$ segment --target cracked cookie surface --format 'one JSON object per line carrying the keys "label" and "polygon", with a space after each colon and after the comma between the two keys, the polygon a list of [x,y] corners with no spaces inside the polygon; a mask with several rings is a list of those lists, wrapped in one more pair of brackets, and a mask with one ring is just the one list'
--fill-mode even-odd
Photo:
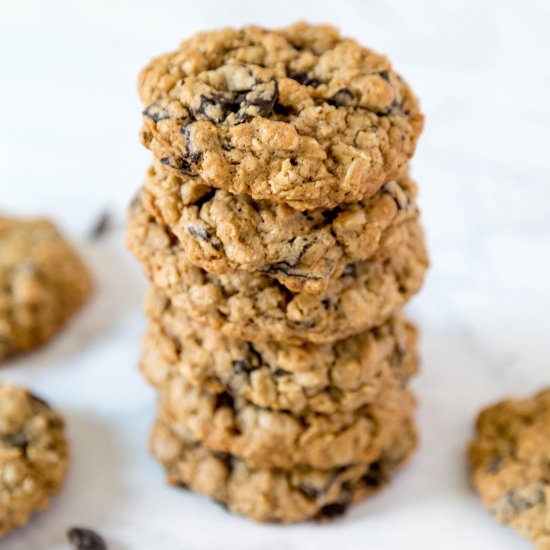
{"label": "cracked cookie surface", "polygon": [[169,483],[185,487],[218,501],[233,512],[261,522],[291,523],[310,519],[327,520],[342,515],[351,504],[360,501],[387,484],[397,469],[407,461],[416,446],[416,430],[410,418],[406,419],[386,446],[380,447],[369,462],[345,466],[331,470],[319,470],[304,466],[289,470],[268,469],[264,467],[257,469],[250,468],[245,462],[227,454],[213,452],[195,441],[184,436],[161,416],[155,424],[150,437],[151,453],[164,465]]}
{"label": "cracked cookie surface", "polygon": [[361,200],[374,194],[382,184],[396,178],[413,154],[423,123],[417,100],[408,86],[384,57],[339,34],[331,26],[299,24],[273,31],[250,26],[240,30],[230,29],[201,33],[183,42],[178,51],[154,59],[141,73],[138,86],[144,105],[141,140],[166,167],[178,174],[201,177],[207,184],[239,194],[246,193],[254,198],[285,202],[300,210],[325,207]]}
{"label": "cracked cookie surface", "polygon": [[470,446],[470,460],[473,471],[474,484],[484,503],[501,523],[510,525],[535,544],[536,550],[550,550],[550,528],[548,522],[550,499],[550,389],[546,389],[531,398],[522,400],[505,400],[482,411],[477,421],[475,441]]}
{"label": "cracked cookie surface", "polygon": [[141,197],[144,207],[159,223],[169,226],[180,241],[189,261],[209,272],[221,274],[242,270],[271,275],[292,291],[322,292],[327,289],[330,279],[337,278],[349,264],[368,259],[381,260],[389,257],[405,239],[405,222],[419,217],[415,202],[416,186],[407,175],[387,183],[373,196],[353,204],[344,204],[333,210],[319,208],[305,212],[297,211],[285,204],[268,201],[256,201],[247,195],[234,195],[225,190],[211,187],[198,177],[178,176],[168,171],[156,161],[148,171]]}
{"label": "cracked cookie surface", "polygon": [[0,216],[0,361],[7,357],[33,348],[49,340],[87,299],[93,288],[89,272],[74,250],[51,223],[45,220],[28,221]]}
{"label": "cracked cookie surface", "polygon": [[279,468],[288,470],[298,465],[304,465],[325,470],[356,463],[364,463],[374,460],[380,448],[387,446],[401,426],[404,420],[412,415],[415,404],[413,394],[390,381],[383,389],[375,402],[366,405],[355,411],[323,415],[314,413],[297,416],[284,411],[275,411],[254,405],[242,398],[233,396],[228,393],[214,394],[192,385],[180,377],[168,380],[160,390],[159,403],[159,412],[184,436],[200,442],[212,451],[229,453],[244,460],[250,468]]}
{"label": "cracked cookie surface", "polygon": [[234,274],[218,275],[210,274],[188,261],[178,240],[168,228],[157,223],[145,211],[138,200],[130,209],[127,244],[142,265],[145,273],[156,286],[164,290],[172,299],[175,306],[184,310],[186,315],[231,337],[252,341],[274,340],[295,343],[303,342],[326,343],[338,340],[384,323],[394,314],[420,289],[428,264],[421,228],[417,222],[409,222],[406,233],[407,238],[392,257],[383,262],[366,261],[349,265],[339,278],[330,282],[326,293],[312,294],[304,292],[293,293],[271,277],[240,271]]}
{"label": "cracked cookie surface", "polygon": [[42,510],[47,507],[50,497],[60,490],[68,464],[68,445],[63,433],[64,423],[61,417],[42,400],[22,388],[10,384],[0,383],[0,538],[12,530],[26,524],[33,513]]}
{"label": "cracked cookie surface", "polygon": [[330,414],[356,410],[377,400],[386,385],[397,383],[403,388],[417,370],[417,335],[415,327],[400,318],[394,318],[382,326],[335,343],[322,345],[306,344],[295,346],[279,342],[252,343],[225,337],[219,332],[194,322],[174,309],[165,294],[152,288],[146,302],[146,310],[149,320],[142,351],[141,369],[150,383],[160,388],[171,378],[182,377],[194,386],[202,387],[214,394],[228,393],[241,397],[261,407],[287,411],[297,415],[312,413]]}

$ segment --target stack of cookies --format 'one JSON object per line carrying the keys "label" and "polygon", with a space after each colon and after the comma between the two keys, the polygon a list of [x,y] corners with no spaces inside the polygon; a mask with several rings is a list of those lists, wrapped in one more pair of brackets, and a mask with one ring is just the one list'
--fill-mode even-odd
{"label": "stack of cookies", "polygon": [[332,27],[299,24],[275,32],[253,27],[202,33],[184,42],[178,51],[154,59],[140,76],[139,89],[144,106],[141,140],[155,158],[140,192],[130,209],[128,244],[153,284],[144,305],[149,320],[140,368],[159,393],[158,417],[151,436],[152,453],[165,467],[170,482],[212,497],[234,511],[259,521],[293,522],[311,518],[330,518],[384,485],[415,448],[414,398],[406,384],[417,370],[416,329],[403,318],[402,307],[420,289],[428,263],[415,203],[416,189],[406,170],[424,121],[414,96],[387,59],[338,34]]}

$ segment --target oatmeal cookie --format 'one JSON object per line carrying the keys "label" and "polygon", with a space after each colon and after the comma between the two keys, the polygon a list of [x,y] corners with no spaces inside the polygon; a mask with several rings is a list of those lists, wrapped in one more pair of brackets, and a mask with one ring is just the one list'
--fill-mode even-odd
{"label": "oatmeal cookie", "polygon": [[350,263],[367,260],[380,261],[390,257],[406,237],[406,221],[418,218],[416,203],[416,186],[407,175],[383,185],[377,193],[368,199],[329,210],[320,208],[306,212],[299,212],[285,204],[268,201],[256,201],[247,195],[234,195],[227,191],[208,186],[198,177],[178,176],[168,171],[158,161],[149,169],[142,194],[143,207],[160,223],[169,227],[180,241],[188,259],[210,273],[223,274],[240,270],[271,275],[292,291],[324,292],[330,280],[339,276]]}
{"label": "oatmeal cookie", "polygon": [[24,389],[10,384],[0,383],[0,538],[12,530],[27,524],[32,514],[47,507],[50,497],[60,490],[68,464],[68,446],[63,432],[64,424],[62,419],[47,403]]}
{"label": "oatmeal cookie", "polygon": [[161,417],[157,420],[150,437],[151,452],[164,465],[169,483],[185,487],[218,501],[234,513],[241,514],[255,521],[264,522],[291,523],[310,519],[327,520],[342,515],[351,504],[360,501],[387,484],[398,468],[408,460],[416,445],[416,433],[414,425],[410,418],[405,419],[386,446],[378,448],[371,461],[328,470],[320,470],[304,466],[297,467],[292,470],[269,469],[264,467],[252,469],[245,462],[227,454],[217,453],[188,438]]}
{"label": "oatmeal cookie", "polygon": [[546,389],[533,397],[525,400],[505,400],[482,411],[476,425],[477,433],[475,441],[470,446],[470,460],[472,467],[474,484],[484,503],[501,523],[510,525],[533,542],[538,550],[550,550],[550,526],[548,522],[550,497],[550,389]]}
{"label": "oatmeal cookie", "polygon": [[335,206],[364,199],[375,193],[382,184],[396,178],[413,154],[423,123],[418,103],[411,90],[386,58],[339,34],[332,26],[299,23],[285,29],[269,30],[251,26],[240,30],[226,29],[199,34],[183,43],[178,51],[154,59],[141,73],[138,88],[145,105],[140,141],[170,170],[183,176],[200,176],[207,184],[238,194],[246,193],[254,198],[285,202],[300,210]]}
{"label": "oatmeal cookie", "polygon": [[171,297],[175,306],[184,310],[186,315],[231,337],[252,341],[274,340],[295,343],[307,341],[315,343],[329,343],[382,324],[397,312],[421,287],[428,263],[422,232],[418,222],[409,222],[405,241],[391,258],[381,262],[367,261],[349,265],[338,279],[331,281],[326,292],[320,294],[294,293],[269,276],[248,273],[243,271],[225,275],[210,274],[188,261],[179,241],[168,227],[157,224],[136,201],[130,211],[127,244],[141,263],[148,278]]}
{"label": "oatmeal cookie", "polygon": [[181,376],[193,385],[204,388],[213,394],[228,393],[242,397],[260,407],[288,411],[298,415],[310,413],[332,414],[356,410],[377,400],[384,387],[396,382],[403,388],[417,370],[417,332],[414,326],[397,317],[379,327],[333,344],[292,346],[285,343],[268,342],[255,344],[225,337],[217,331],[198,324],[172,308],[169,299],[160,291],[152,289],[146,303],[149,322],[143,345],[141,369],[150,383],[161,388],[169,379]]}
{"label": "oatmeal cookie", "polygon": [[12,218],[0,217],[0,361],[11,355],[36,347],[50,339],[86,300],[91,293],[92,283],[90,274],[74,250],[64,239],[53,224],[45,220],[26,221]]}
{"label": "oatmeal cookie", "polygon": [[228,393],[214,394],[191,384],[180,376],[169,380],[160,388],[159,411],[182,434],[189,438],[200,442],[213,451],[229,453],[242,459],[252,468],[272,468],[291,469],[298,465],[305,465],[320,469],[329,469],[354,463],[367,462],[373,460],[379,448],[387,446],[405,419],[412,414],[415,403],[412,393],[390,382],[381,392],[377,400],[355,411],[336,413],[332,415],[310,414],[298,416],[282,411],[275,411],[258,407],[240,397],[233,396]]}

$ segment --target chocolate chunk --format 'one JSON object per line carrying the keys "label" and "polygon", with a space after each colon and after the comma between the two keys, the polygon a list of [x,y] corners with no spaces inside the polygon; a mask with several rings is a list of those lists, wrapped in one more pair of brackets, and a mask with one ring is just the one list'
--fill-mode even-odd
{"label": "chocolate chunk", "polygon": [[194,237],[193,238],[208,242],[210,241],[210,236],[208,231],[206,228],[198,226],[186,226],[186,229],[190,236]]}
{"label": "chocolate chunk", "polygon": [[242,97],[241,93],[235,102],[239,104],[239,108],[235,118],[235,123],[238,124],[245,122],[256,116],[266,117],[270,116],[278,97],[278,85],[277,81],[273,79],[268,82],[261,83],[255,86]]}
{"label": "chocolate chunk", "polygon": [[340,503],[333,503],[326,505],[322,507],[319,513],[319,519],[329,519],[337,517],[343,515],[347,510],[349,506],[350,502],[342,502]]}
{"label": "chocolate chunk", "polygon": [[353,93],[347,88],[342,88],[332,97],[326,101],[330,104],[338,107],[345,106],[350,106],[353,104],[355,97]]}
{"label": "chocolate chunk", "polygon": [[214,238],[207,229],[200,226],[196,226],[190,225],[185,227],[190,236],[198,240],[209,243],[216,250],[222,250],[222,244],[218,237],[214,236]]}
{"label": "chocolate chunk", "polygon": [[322,211],[322,214],[325,220],[329,223],[333,222],[338,216],[341,212],[341,208],[339,207],[335,207],[337,208]]}
{"label": "chocolate chunk", "polygon": [[173,169],[178,171],[187,176],[195,176],[197,175],[192,164],[187,158],[182,156],[178,158],[170,157],[164,157],[160,159],[161,163]]}
{"label": "chocolate chunk", "polygon": [[494,475],[495,474],[499,472],[505,460],[503,456],[499,455],[499,456],[495,457],[493,461],[488,465],[486,469],[486,473]]}
{"label": "chocolate chunk", "polygon": [[171,157],[164,157],[160,159],[160,162],[165,165],[174,168],[176,168],[177,167],[173,164],[172,159]]}
{"label": "chocolate chunk", "polygon": [[223,452],[213,452],[213,453],[219,460],[223,462],[228,469],[231,470],[233,466],[233,457],[229,453]]}
{"label": "chocolate chunk", "polygon": [[220,123],[224,121],[228,113],[231,112],[233,103],[230,98],[228,98],[221,94],[216,93],[209,97],[202,95],[200,97],[200,104],[198,112],[204,115],[209,120],[215,123]]}
{"label": "chocolate chunk", "polygon": [[278,377],[280,377],[288,374],[287,371],[284,370],[280,368],[276,368],[273,372],[273,376]]}
{"label": "chocolate chunk", "polygon": [[215,408],[217,409],[225,407],[233,408],[234,402],[233,398],[230,394],[226,392],[222,392],[222,393],[216,395],[216,399]]}
{"label": "chocolate chunk", "polygon": [[293,112],[293,108],[280,104],[282,103],[276,103],[273,108],[273,112],[276,114],[283,116],[288,116]]}
{"label": "chocolate chunk", "polygon": [[167,109],[158,103],[154,103],[148,107],[141,113],[145,116],[151,119],[156,122],[170,118],[170,115]]}
{"label": "chocolate chunk", "polygon": [[8,446],[16,447],[22,449],[25,454],[26,448],[28,444],[27,436],[23,433],[19,433],[9,436],[4,439]]}
{"label": "chocolate chunk", "polygon": [[405,344],[399,340],[396,340],[395,350],[397,357],[399,361],[403,360],[407,352],[407,348]]}
{"label": "chocolate chunk", "polygon": [[189,162],[186,158],[182,157],[179,160],[179,161],[177,169],[183,174],[187,176],[196,176],[197,174],[192,163]]}
{"label": "chocolate chunk", "polygon": [[210,190],[195,201],[194,204],[196,206],[200,209],[203,205],[211,200],[215,197],[216,193],[216,188],[211,188]]}
{"label": "chocolate chunk", "polygon": [[245,359],[237,359],[232,362],[233,369],[234,369],[236,373],[241,374],[249,374],[252,370],[252,369],[249,364]]}
{"label": "chocolate chunk", "polygon": [[361,477],[361,482],[370,487],[374,488],[378,488],[385,484],[388,480],[386,470],[382,461],[376,461],[371,464],[367,473]]}
{"label": "chocolate chunk", "polygon": [[[536,489],[533,493],[528,496],[517,491],[513,490],[507,492],[505,496],[492,508],[496,514],[505,518],[509,521],[515,516],[540,504],[545,503],[546,498],[544,488],[541,486]],[[527,489],[524,493],[528,493]]]}
{"label": "chocolate chunk", "polygon": [[68,530],[67,535],[68,539],[74,550],[107,550],[106,544],[103,538],[99,534],[89,529],[76,527]]}
{"label": "chocolate chunk", "polygon": [[379,116],[387,116],[393,111],[399,109],[400,111],[400,104],[395,97],[392,102],[388,108],[384,111],[377,112],[376,115]]}
{"label": "chocolate chunk", "polygon": [[92,240],[98,240],[108,233],[112,227],[112,217],[109,211],[105,210],[101,214],[97,219],[93,225],[89,233],[89,238]]}
{"label": "chocolate chunk", "polygon": [[321,82],[310,74],[310,73],[306,71],[298,72],[289,74],[289,78],[294,80],[305,86],[310,86],[315,87],[319,86]]}
{"label": "chocolate chunk", "polygon": [[357,269],[355,265],[356,264],[348,264],[344,270],[343,269],[342,276],[347,276],[356,277],[357,273]]}
{"label": "chocolate chunk", "polygon": [[390,81],[390,79],[388,71],[384,71],[386,70],[382,71],[379,71],[378,74],[382,79],[389,83]]}
{"label": "chocolate chunk", "polygon": [[190,163],[197,163],[200,159],[203,153],[196,151],[192,151],[190,131],[189,128],[192,124],[188,124],[180,127],[180,132],[184,135],[186,148],[186,156],[181,158],[187,158]]}
{"label": "chocolate chunk", "polygon": [[317,499],[320,493],[321,492],[317,489],[313,487],[307,485],[303,485],[299,487],[299,489],[306,497],[312,500],[313,500]]}
{"label": "chocolate chunk", "polygon": [[261,273],[272,275],[276,275],[283,274],[290,277],[293,277],[302,279],[317,280],[321,279],[321,276],[302,272],[296,271],[293,266],[286,262],[277,262],[279,263],[270,264],[265,268],[258,270]]}

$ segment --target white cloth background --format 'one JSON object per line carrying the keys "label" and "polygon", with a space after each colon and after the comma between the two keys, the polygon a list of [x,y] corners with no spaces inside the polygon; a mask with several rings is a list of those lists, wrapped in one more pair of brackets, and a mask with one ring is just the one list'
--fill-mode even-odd
{"label": "white cloth background", "polygon": [[[549,383],[550,323],[550,100],[550,4],[544,0],[524,2],[351,1],[257,1],[234,0],[82,1],[0,0],[0,209],[15,214],[52,216],[78,242],[94,271],[98,288],[93,300],[57,341],[39,351],[11,362],[0,370],[0,379],[26,383],[65,413],[74,456],[65,491],[30,526],[0,542],[2,550],[65,550],[64,528],[76,524],[89,525],[107,536],[113,549],[320,550],[335,548],[381,550],[526,549],[530,546],[490,517],[470,488],[464,454],[476,413],[484,404],[510,394],[523,395]],[[140,184],[150,156],[138,143],[140,108],[135,91],[136,74],[150,57],[176,47],[180,40],[198,30],[253,22],[276,27],[301,18],[332,23],[390,57],[418,93],[428,120],[412,168],[418,183],[433,265],[425,290],[413,303],[409,313],[423,327],[423,372],[414,385],[422,399],[418,417],[423,439],[418,454],[387,491],[352,509],[346,518],[329,525],[260,526],[230,515],[202,497],[165,487],[161,470],[147,454],[145,438],[154,413],[154,395],[136,371],[143,321],[139,307],[146,283],[121,242],[124,207]],[[95,244],[85,240],[91,224],[106,207],[116,215],[119,229]]]}

